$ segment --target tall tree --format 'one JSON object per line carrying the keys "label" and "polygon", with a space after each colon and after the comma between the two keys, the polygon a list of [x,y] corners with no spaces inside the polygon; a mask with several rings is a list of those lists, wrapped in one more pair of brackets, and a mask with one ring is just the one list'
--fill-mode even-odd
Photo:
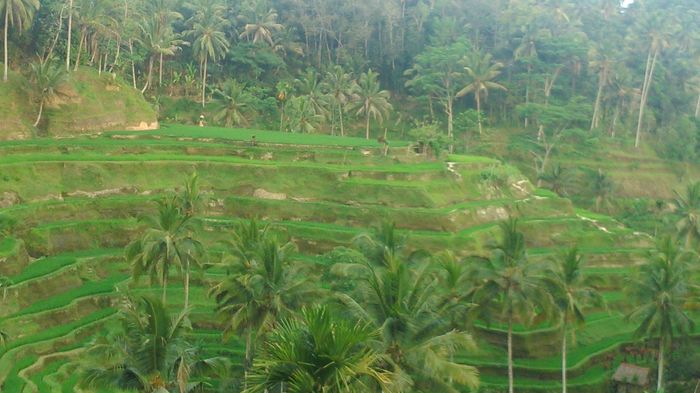
{"label": "tall tree", "polygon": [[215,99],[214,119],[227,127],[243,125],[248,123],[246,116],[246,110],[249,108],[252,97],[247,91],[245,85],[233,79],[224,82],[219,88],[215,89],[213,95]]}
{"label": "tall tree", "polygon": [[365,118],[365,133],[366,139],[370,139],[370,116],[381,124],[393,108],[389,101],[390,97],[390,92],[386,90],[381,90],[378,78],[378,74],[371,70],[361,74],[358,83],[357,94],[358,98],[357,102],[359,107],[356,113],[359,116],[364,114]]}
{"label": "tall tree", "polygon": [[468,84],[457,93],[457,97],[462,97],[470,93],[474,93],[477,109],[477,118],[479,134],[482,133],[481,106],[481,95],[488,96],[489,89],[494,89],[507,90],[504,86],[492,80],[500,75],[503,64],[499,62],[492,62],[492,54],[475,51],[464,58],[464,67],[468,80]]}
{"label": "tall tree", "polygon": [[559,311],[562,335],[562,347],[561,351],[562,369],[562,392],[567,393],[567,345],[569,335],[575,340],[576,329],[582,327],[585,323],[585,308],[594,304],[600,304],[601,298],[597,291],[591,284],[591,278],[584,275],[583,268],[583,258],[576,247],[568,250],[558,258],[553,277],[554,281],[554,301]]}
{"label": "tall tree", "polygon": [[499,224],[500,232],[500,241],[493,251],[493,257],[480,263],[476,264],[475,275],[478,284],[473,288],[473,302],[478,305],[482,317],[490,319],[495,311],[504,318],[507,325],[507,343],[508,389],[509,393],[513,393],[514,389],[513,356],[513,326],[518,321],[526,323],[533,317],[538,310],[545,310],[552,302],[551,296],[546,289],[544,278],[544,270],[541,265],[531,262],[527,256],[524,234],[518,228],[517,219],[511,218]]}
{"label": "tall tree", "polygon": [[195,11],[192,17],[188,20],[189,30],[185,31],[185,35],[193,39],[192,45],[195,56],[197,56],[200,65],[202,85],[201,98],[203,108],[206,104],[206,93],[207,71],[209,60],[215,61],[223,58],[226,54],[229,48],[229,44],[224,31],[227,23],[224,17],[225,7],[215,0],[202,0],[202,4],[198,4],[194,7]]}
{"label": "tall tree", "polygon": [[3,37],[4,51],[4,64],[3,81],[7,82],[9,65],[8,52],[8,44],[9,40],[8,33],[11,26],[15,27],[19,33],[29,27],[33,18],[34,14],[40,7],[40,0],[2,0],[0,3],[0,9],[4,15],[4,33]]}
{"label": "tall tree", "polygon": [[675,214],[679,216],[676,222],[676,227],[678,234],[684,238],[686,248],[690,250],[694,241],[700,240],[700,182],[696,182],[688,185],[686,189],[685,195],[681,195],[678,191],[674,191],[675,197],[673,201],[675,209]]}
{"label": "tall tree", "polygon": [[[357,100],[357,85],[351,74],[344,71],[343,67],[339,65],[335,65],[330,71],[326,72],[323,84],[324,89],[329,93],[338,116],[340,133],[341,137],[345,135],[345,124],[344,119],[348,104]],[[332,119],[335,116],[331,115]]]}
{"label": "tall tree", "polygon": [[691,263],[696,257],[692,254],[682,249],[681,245],[669,236],[658,240],[656,247],[645,264],[641,266],[638,278],[633,281],[631,286],[632,294],[637,302],[637,306],[628,316],[629,320],[639,321],[640,325],[635,332],[637,336],[646,336],[652,338],[658,338],[658,362],[657,391],[663,391],[664,385],[665,357],[672,340],[676,333],[685,334],[691,331],[694,327],[694,323],[687,313],[686,307],[693,294],[692,290],[694,286],[690,280],[692,276],[690,270]]}

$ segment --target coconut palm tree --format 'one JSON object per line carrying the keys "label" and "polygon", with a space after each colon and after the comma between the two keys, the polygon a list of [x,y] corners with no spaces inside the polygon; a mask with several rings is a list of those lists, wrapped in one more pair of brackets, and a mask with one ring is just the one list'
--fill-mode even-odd
{"label": "coconut palm tree", "polygon": [[503,64],[499,62],[493,62],[491,53],[474,52],[464,58],[464,69],[470,82],[457,93],[457,97],[462,97],[473,92],[476,103],[478,128],[481,135],[482,131],[481,108],[481,95],[488,96],[489,89],[494,89],[507,90],[504,86],[492,80],[500,75]]}
{"label": "coconut palm tree", "polygon": [[378,267],[370,262],[359,264],[335,264],[332,273],[356,281],[357,287],[349,294],[341,293],[338,298],[348,312],[356,319],[369,323],[372,328],[380,331],[380,336],[373,344],[376,351],[384,356],[393,367],[393,371],[404,380],[402,391],[435,391],[458,392],[453,383],[472,388],[478,386],[478,371],[473,367],[456,363],[452,359],[458,349],[474,349],[473,339],[465,331],[453,329],[449,321],[437,313],[438,309],[438,280],[428,269],[429,264],[413,267],[399,258],[390,257],[386,267]]}
{"label": "coconut palm tree", "polygon": [[37,127],[41,120],[44,108],[47,103],[58,95],[58,88],[62,86],[67,80],[67,74],[63,68],[46,60],[45,62],[32,62],[30,65],[31,73],[29,79],[34,95],[36,101],[38,101],[39,107],[36,120],[33,125]]}
{"label": "coconut palm tree", "polygon": [[269,9],[264,15],[256,11],[252,12],[254,21],[245,25],[239,36],[240,39],[245,39],[250,40],[254,43],[264,42],[271,46],[274,46],[274,33],[283,30],[284,26],[277,22],[278,16],[277,12],[273,9]]}
{"label": "coconut palm tree", "polygon": [[249,393],[258,393],[281,390],[300,393],[341,393],[353,391],[373,391],[378,387],[385,391],[392,381],[392,373],[382,368],[383,358],[369,346],[369,342],[377,338],[377,332],[366,324],[360,322],[352,323],[334,316],[326,307],[317,306],[312,308],[303,309],[300,318],[291,318],[281,321],[278,326],[269,336],[247,379],[248,388],[243,391]]}
{"label": "coconut palm tree", "polygon": [[6,276],[0,276],[0,288],[2,291],[2,300],[3,302],[6,300],[8,288],[15,284],[14,283],[12,279]]}
{"label": "coconut palm tree", "polygon": [[681,195],[678,191],[674,191],[675,197],[673,201],[675,212],[679,217],[676,223],[676,228],[679,235],[685,239],[685,247],[689,249],[692,243],[700,239],[700,181],[687,186],[685,195]]}
{"label": "coconut palm tree", "polygon": [[256,337],[262,336],[276,326],[280,319],[292,313],[314,291],[309,284],[309,280],[290,259],[290,254],[295,248],[292,243],[281,244],[273,238],[267,236],[265,227],[259,229],[253,220],[247,227],[243,227],[246,232],[237,234],[233,244],[232,254],[234,258],[226,265],[228,273],[227,277],[212,288],[210,292],[217,304],[217,313],[225,319],[224,339],[233,334],[240,334],[246,336],[246,354],[243,368],[247,371],[252,363]]}
{"label": "coconut palm tree", "polygon": [[202,0],[202,4],[198,4],[195,12],[192,17],[188,20],[189,29],[184,34],[192,39],[192,45],[194,53],[197,57],[200,63],[202,86],[201,96],[202,102],[202,107],[205,107],[206,101],[206,92],[207,70],[209,60],[215,61],[224,57],[230,47],[224,31],[228,21],[223,17],[225,11],[225,7],[217,2],[217,0]]}
{"label": "coconut palm tree", "polygon": [[546,182],[551,190],[559,196],[567,196],[567,189],[571,183],[571,171],[561,166],[558,162],[557,164],[553,165],[550,170],[539,175],[538,176],[538,181],[540,180]]}
{"label": "coconut palm tree", "polygon": [[300,78],[295,80],[294,83],[297,91],[300,96],[305,98],[314,115],[325,117],[328,113],[327,109],[328,103],[328,97],[322,92],[322,85],[318,73],[312,69],[308,69]]}
{"label": "coconut palm tree", "polygon": [[607,174],[600,169],[598,171],[594,171],[589,174],[591,191],[595,199],[595,210],[600,213],[603,204],[608,204],[614,190],[614,183],[608,174]]}
{"label": "coconut palm tree", "polygon": [[475,306],[469,299],[469,294],[474,284],[469,261],[460,259],[451,250],[446,250],[434,256],[433,261],[438,266],[439,288],[439,295],[438,307],[439,313],[449,320],[453,329],[465,329],[471,320],[470,313],[475,310]]}
{"label": "coconut palm tree", "polygon": [[374,228],[372,233],[362,233],[351,240],[357,249],[366,256],[368,260],[374,263],[378,266],[388,267],[391,261],[397,260],[401,253],[404,249],[407,242],[407,237],[398,233],[395,222],[384,221]]}
{"label": "coconut palm tree", "polygon": [[378,74],[374,72],[371,69],[367,72],[361,74],[358,82],[357,99],[358,108],[356,116],[365,115],[366,140],[370,138],[370,117],[382,123],[392,109],[392,106],[389,101],[390,97],[390,92],[386,90],[381,90],[378,78]]}
{"label": "coconut palm tree", "polygon": [[159,15],[149,15],[139,24],[140,34],[139,40],[145,47],[149,54],[148,59],[148,65],[147,78],[144,86],[141,91],[144,92],[152,85],[152,76],[155,59],[159,57],[159,86],[162,85],[162,74],[163,60],[165,56],[174,56],[186,42],[180,39],[178,34],[173,31],[172,24],[175,20],[180,19],[181,15],[177,18],[173,17],[173,20],[169,20],[164,23]]}
{"label": "coconut palm tree", "polygon": [[554,289],[550,292],[554,294],[554,303],[558,308],[561,321],[562,339],[562,392],[567,393],[567,341],[570,334],[575,342],[575,331],[585,324],[584,308],[594,304],[600,304],[602,299],[596,289],[592,287],[591,278],[584,275],[583,270],[583,258],[575,246],[559,257],[553,271],[553,278]]}
{"label": "coconut palm tree", "polygon": [[0,8],[4,15],[4,34],[3,38],[4,48],[4,66],[3,81],[8,81],[8,34],[10,26],[16,27],[18,31],[22,31],[29,27],[33,18],[34,14],[40,7],[40,0],[0,0]]}
{"label": "coconut palm tree", "polygon": [[331,70],[326,73],[323,83],[323,87],[331,97],[334,106],[338,116],[339,121],[340,135],[345,136],[344,116],[349,103],[358,100],[357,93],[357,85],[350,73],[346,73],[341,65],[336,65]]}
{"label": "coconut palm tree", "polygon": [[193,391],[196,387],[189,382],[191,377],[215,374],[219,376],[225,374],[228,368],[228,361],[223,358],[202,359],[186,338],[186,334],[189,329],[186,320],[187,313],[183,312],[174,317],[169,314],[164,304],[155,298],[144,297],[129,303],[120,315],[121,329],[117,334],[102,337],[91,346],[85,359],[79,382],[82,387],[104,392],[104,388],[134,390],[141,392],[167,392],[176,387],[179,392]]}
{"label": "coconut palm tree", "polygon": [[148,228],[142,238],[135,240],[127,246],[125,253],[126,258],[131,264],[133,277],[137,279],[144,274],[148,274],[152,283],[160,281],[162,288],[162,303],[166,302],[169,273],[171,268],[176,268],[184,273],[184,309],[189,308],[189,286],[191,267],[200,265],[200,257],[204,254],[202,244],[194,238],[194,223],[190,217],[182,214],[176,197],[172,197],[158,202],[158,215],[151,217],[146,217]]}
{"label": "coconut palm tree", "polygon": [[185,182],[182,192],[178,195],[179,199],[179,207],[183,215],[187,217],[194,217],[201,201],[201,196],[199,188],[198,174],[194,171]]}
{"label": "coconut palm tree", "polygon": [[241,124],[247,124],[248,121],[244,113],[248,107],[251,99],[250,95],[246,90],[246,85],[235,80],[231,79],[223,83],[219,88],[215,89],[213,95],[215,99],[214,119],[219,122],[223,123],[226,127],[237,126]]}
{"label": "coconut palm tree", "polygon": [[532,262],[528,259],[523,233],[518,230],[517,219],[512,218],[500,223],[501,240],[494,248],[492,258],[484,260],[475,265],[474,275],[477,280],[472,295],[472,301],[478,305],[478,309],[481,316],[488,319],[493,317],[494,311],[507,322],[508,389],[509,393],[513,393],[514,389],[513,360],[513,327],[516,321],[527,322],[535,315],[537,311],[546,310],[551,303],[551,296],[546,290],[543,266]]}
{"label": "coconut palm tree", "polygon": [[630,320],[639,321],[640,324],[635,333],[637,336],[658,337],[658,365],[657,390],[662,391],[664,384],[665,354],[675,334],[686,334],[694,329],[694,323],[687,313],[685,308],[692,295],[692,275],[690,271],[691,262],[695,263],[696,256],[684,250],[678,242],[670,237],[666,237],[659,240],[645,265],[640,268],[639,277],[633,280],[631,287],[632,295],[638,306],[626,317]]}

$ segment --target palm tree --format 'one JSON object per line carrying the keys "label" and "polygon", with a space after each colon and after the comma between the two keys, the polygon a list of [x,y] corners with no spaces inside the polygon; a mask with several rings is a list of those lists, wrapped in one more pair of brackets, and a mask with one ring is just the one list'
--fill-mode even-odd
{"label": "palm tree", "polygon": [[187,326],[186,320],[187,314],[183,312],[172,318],[169,314],[164,304],[154,298],[144,297],[136,301],[132,301],[121,314],[121,330],[115,335],[104,337],[94,343],[89,350],[79,382],[82,387],[102,391],[106,388],[133,390],[141,392],[162,392],[177,387],[180,392],[190,391],[195,387],[189,381],[190,377],[214,374],[220,375],[226,372],[228,361],[223,358],[202,359],[186,340]]}
{"label": "palm tree", "polygon": [[362,73],[358,81],[357,100],[359,107],[356,113],[357,116],[364,114],[366,119],[366,139],[370,139],[370,116],[382,123],[385,117],[388,117],[388,113],[392,110],[392,106],[389,101],[390,97],[390,92],[386,90],[381,90],[378,78],[378,74],[374,72],[370,69],[367,73]]}
{"label": "palm tree", "polygon": [[460,260],[451,250],[447,250],[435,255],[434,261],[440,269],[438,271],[440,287],[438,306],[439,313],[448,319],[453,329],[465,329],[470,319],[470,313],[475,309],[475,305],[469,301],[468,297],[473,285],[473,280],[471,274],[471,268],[467,260]]}
{"label": "palm tree", "polygon": [[327,72],[323,83],[325,90],[329,92],[336,110],[339,119],[340,135],[345,136],[344,116],[347,106],[350,102],[358,100],[357,93],[357,85],[350,73],[346,73],[340,65],[335,65],[332,70]]}
{"label": "palm tree", "polygon": [[36,99],[39,104],[39,108],[36,120],[32,126],[36,127],[40,124],[44,107],[47,103],[58,95],[58,88],[66,82],[67,78],[67,74],[63,68],[48,61],[43,62],[33,62],[30,64],[31,72],[29,79]]}
{"label": "palm tree", "polygon": [[407,242],[407,237],[398,233],[395,222],[383,221],[381,224],[374,228],[372,233],[362,233],[351,240],[355,247],[366,256],[368,260],[374,263],[378,266],[388,267],[391,262],[397,260],[401,253],[404,249]]}
{"label": "palm tree", "polygon": [[317,72],[312,69],[307,69],[307,71],[303,74],[301,78],[294,80],[299,96],[304,97],[315,116],[325,116],[327,112],[326,108],[328,103],[327,97],[322,90],[322,85]]}
{"label": "palm tree", "polygon": [[682,249],[679,243],[670,237],[665,237],[658,241],[655,250],[650,256],[646,264],[641,267],[639,276],[632,284],[632,294],[637,302],[637,307],[626,317],[631,320],[639,320],[640,324],[635,333],[637,336],[658,337],[659,342],[658,363],[657,390],[662,391],[664,384],[665,352],[670,345],[675,333],[686,334],[694,329],[694,322],[686,312],[685,307],[690,299],[692,283],[692,275],[690,271],[691,262],[695,263],[696,256]]}
{"label": "palm tree", "polygon": [[473,92],[477,107],[477,118],[479,133],[482,134],[481,107],[481,99],[482,91],[487,97],[489,89],[496,89],[507,90],[504,86],[493,81],[501,72],[503,64],[499,62],[492,62],[492,55],[488,53],[474,52],[464,58],[465,65],[464,69],[470,81],[464,88],[457,93],[457,97],[462,97]]}
{"label": "palm tree", "polygon": [[261,15],[261,13],[253,12],[255,21],[252,23],[248,23],[244,26],[243,31],[239,36],[240,40],[244,38],[250,40],[254,43],[264,42],[273,47],[274,45],[273,33],[281,31],[284,27],[279,23],[277,22],[278,14],[274,9],[269,9],[265,15]]}
{"label": "palm tree", "polygon": [[680,236],[684,237],[685,241],[685,247],[690,249],[691,243],[700,239],[700,182],[696,182],[688,185],[684,196],[674,190],[675,197],[673,201],[675,209],[675,213],[680,216],[676,223],[676,228]]}
{"label": "palm tree", "polygon": [[595,199],[595,211],[600,212],[601,208],[604,203],[608,203],[614,189],[614,184],[609,175],[608,175],[600,169],[597,171],[590,173],[589,178],[591,190]]}
{"label": "palm tree", "polygon": [[149,275],[151,282],[161,281],[162,289],[162,303],[166,302],[169,271],[173,266],[184,273],[184,309],[189,308],[189,289],[190,273],[192,266],[199,266],[199,258],[203,253],[203,245],[193,237],[193,222],[190,217],[182,214],[176,198],[172,197],[158,202],[158,214],[153,217],[147,217],[146,221],[149,227],[141,239],[137,239],[127,246],[125,254],[127,259],[131,264],[134,278],[138,279],[144,272]]}
{"label": "palm tree", "polygon": [[193,172],[185,182],[184,188],[179,195],[179,206],[182,214],[187,217],[194,217],[198,207],[201,201],[201,197],[199,189],[198,173]]}
{"label": "palm tree", "polygon": [[0,3],[0,9],[4,14],[4,34],[3,38],[4,48],[4,66],[3,81],[8,81],[8,33],[10,26],[17,27],[18,31],[22,31],[29,27],[35,12],[39,9],[40,5],[39,0],[2,0]]}
{"label": "palm tree", "polygon": [[215,120],[223,123],[226,127],[237,126],[248,122],[244,113],[248,106],[251,98],[246,89],[245,84],[236,81],[232,79],[227,81],[214,91],[215,102],[216,106],[214,116]]}
{"label": "palm tree", "polygon": [[176,19],[180,19],[181,15],[177,14],[179,18],[172,17],[174,20],[169,20],[164,23],[158,15],[151,15],[143,20],[139,27],[141,35],[140,42],[142,42],[149,54],[148,59],[148,69],[146,82],[142,90],[144,93],[152,84],[152,76],[155,59],[159,57],[159,85],[162,85],[162,74],[163,60],[164,56],[172,56],[176,54],[186,42],[180,39],[178,35],[174,32],[171,25]]}
{"label": "palm tree", "polygon": [[258,229],[257,224],[252,220],[250,225],[242,227],[245,232],[239,232],[234,239],[232,253],[233,259],[227,267],[228,273],[227,277],[212,288],[210,292],[217,304],[217,313],[226,320],[224,335],[225,339],[231,334],[244,334],[246,338],[246,355],[244,361],[244,369],[248,371],[253,359],[253,348],[256,337],[261,336],[276,326],[280,318],[293,313],[312,291],[308,278],[301,274],[299,267],[290,261],[289,254],[295,249],[292,243],[281,244],[267,235],[267,228]]}
{"label": "palm tree", "polygon": [[223,16],[225,8],[215,0],[203,0],[204,4],[200,4],[196,9],[197,10],[188,22],[190,29],[185,32],[185,35],[191,37],[193,40],[192,44],[194,53],[198,58],[201,66],[202,92],[201,91],[202,107],[206,104],[206,91],[207,69],[209,60],[215,61],[224,57],[229,48],[229,44],[225,34],[224,29],[227,23]]}
{"label": "palm tree", "polygon": [[554,301],[559,310],[561,320],[562,338],[562,392],[567,393],[567,341],[569,334],[575,341],[575,329],[583,326],[585,322],[584,307],[601,302],[601,298],[598,292],[591,285],[590,278],[583,275],[583,258],[575,246],[565,252],[558,260],[553,276],[554,286]]}
{"label": "palm tree", "polygon": [[474,303],[478,305],[481,316],[490,319],[492,311],[496,311],[506,319],[507,327],[508,375],[509,393],[513,393],[514,389],[513,360],[513,326],[516,321],[527,322],[535,313],[539,309],[546,309],[551,302],[551,296],[546,290],[543,279],[543,266],[530,262],[527,255],[524,237],[523,233],[518,230],[517,219],[511,218],[499,224],[501,235],[500,243],[494,248],[493,257],[476,264],[475,275],[478,279],[478,283],[473,290],[472,299]]}
{"label": "palm tree", "polygon": [[427,263],[415,269],[399,258],[391,258],[385,267],[378,267],[370,262],[360,264],[334,265],[333,273],[355,280],[358,286],[349,294],[338,294],[339,300],[353,317],[370,324],[372,328],[380,331],[380,337],[374,344],[375,350],[385,356],[397,375],[401,375],[405,382],[407,391],[437,391],[456,392],[452,382],[472,388],[478,387],[478,371],[473,367],[456,363],[452,359],[456,351],[461,348],[474,349],[474,343],[470,335],[461,330],[454,329],[447,319],[438,314],[438,299],[435,295],[438,289],[438,280],[429,272]]}
{"label": "palm tree", "polygon": [[558,163],[553,165],[549,171],[541,174],[538,177],[538,181],[540,180],[546,182],[551,190],[559,196],[563,196],[567,195],[567,189],[571,181],[571,174],[569,170],[561,166],[562,165]]}
{"label": "palm tree", "polygon": [[383,358],[369,347],[368,343],[377,338],[377,332],[361,322],[351,323],[341,319],[330,313],[326,307],[317,306],[309,309],[303,309],[299,319],[286,319],[280,322],[278,327],[269,336],[247,379],[248,388],[243,392],[254,393],[282,390],[292,393],[342,393],[352,391],[373,391],[377,385],[384,391],[391,384],[392,374],[382,368]]}

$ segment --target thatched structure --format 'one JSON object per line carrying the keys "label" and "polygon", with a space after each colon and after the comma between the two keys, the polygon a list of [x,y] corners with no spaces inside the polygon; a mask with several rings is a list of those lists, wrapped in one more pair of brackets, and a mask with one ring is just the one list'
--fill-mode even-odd
{"label": "thatched structure", "polygon": [[644,392],[649,385],[649,379],[650,369],[626,363],[622,363],[617,369],[612,378],[618,393],[629,393]]}

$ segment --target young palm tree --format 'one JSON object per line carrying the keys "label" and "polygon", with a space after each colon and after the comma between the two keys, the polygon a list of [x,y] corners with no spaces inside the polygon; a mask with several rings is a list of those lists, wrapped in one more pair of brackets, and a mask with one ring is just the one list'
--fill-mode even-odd
{"label": "young palm tree", "polygon": [[567,189],[571,183],[571,171],[558,164],[553,165],[549,171],[541,174],[538,177],[538,181],[545,181],[553,192],[560,196],[567,196]]}
{"label": "young palm tree", "polygon": [[507,334],[508,370],[508,393],[513,393],[514,389],[513,360],[513,327],[516,321],[526,322],[539,310],[544,309],[551,304],[551,296],[546,290],[543,274],[543,267],[528,261],[524,237],[523,233],[518,230],[517,220],[512,218],[500,223],[501,241],[495,248],[493,257],[476,265],[475,275],[478,283],[473,290],[472,301],[479,306],[481,315],[489,319],[494,311],[505,318],[508,328]]}
{"label": "young palm tree", "polygon": [[116,335],[103,337],[90,348],[80,379],[80,386],[101,391],[105,389],[116,389],[135,390],[139,392],[160,392],[175,388],[182,392],[195,387],[189,381],[191,377],[226,373],[228,362],[223,358],[215,358],[203,359],[196,354],[191,345],[186,339],[187,327],[185,312],[173,317],[169,314],[163,303],[154,298],[144,297],[131,303],[121,314],[121,329]]}
{"label": "young palm tree", "polygon": [[33,18],[35,12],[39,9],[40,5],[39,0],[0,0],[0,8],[4,15],[4,34],[3,38],[4,48],[4,66],[3,81],[8,81],[8,34],[10,26],[16,27],[20,32],[29,27]]}
{"label": "young palm tree", "polygon": [[439,268],[438,273],[440,287],[438,306],[439,313],[449,320],[453,329],[465,329],[468,325],[471,319],[469,314],[475,309],[475,305],[469,301],[468,296],[473,286],[473,282],[468,261],[459,259],[452,251],[446,250],[436,255],[433,259]]}
{"label": "young palm tree", "polygon": [[392,109],[392,106],[389,101],[390,97],[390,92],[386,90],[381,90],[378,78],[378,74],[370,70],[366,73],[361,74],[358,83],[357,95],[359,108],[355,114],[358,116],[365,114],[366,139],[370,139],[370,116],[382,123]]}
{"label": "young palm tree", "polygon": [[193,172],[186,181],[183,189],[179,196],[179,206],[182,214],[187,217],[194,217],[199,205],[201,202],[201,197],[199,189],[199,184],[197,172]]}
{"label": "young palm tree", "polygon": [[339,121],[340,135],[345,136],[344,116],[348,103],[359,100],[356,92],[358,87],[351,74],[344,71],[342,66],[337,65],[327,72],[323,84],[326,91],[328,91],[337,112]]}
{"label": "young palm tree", "polygon": [[320,79],[317,73],[312,69],[308,69],[301,78],[294,81],[298,94],[306,100],[310,108],[315,116],[325,117],[327,115],[328,97],[323,93]]}
{"label": "young palm tree", "polygon": [[215,61],[224,57],[229,48],[229,44],[225,34],[224,29],[227,23],[224,17],[225,8],[215,0],[202,0],[203,4],[199,4],[194,14],[188,22],[190,29],[185,32],[185,36],[192,37],[192,45],[195,56],[199,59],[201,70],[202,89],[201,93],[202,107],[205,107],[206,101],[206,91],[207,69],[209,60]]}
{"label": "young palm tree", "polygon": [[590,173],[590,184],[591,190],[595,199],[595,210],[600,213],[603,204],[608,204],[614,189],[614,183],[608,174],[599,169],[600,170]]}
{"label": "young palm tree", "polygon": [[249,393],[259,393],[283,390],[292,393],[340,393],[360,391],[366,392],[373,391],[378,387],[384,391],[391,384],[392,374],[381,367],[384,359],[369,347],[369,342],[377,338],[377,332],[365,324],[348,322],[332,315],[326,307],[317,306],[309,309],[303,309],[300,319],[286,319],[280,322],[278,327],[269,336],[247,379],[248,388],[243,391]]}
{"label": "young palm tree", "polygon": [[489,89],[496,89],[507,90],[504,86],[493,81],[501,72],[503,64],[499,62],[492,62],[492,55],[488,53],[474,52],[464,58],[465,65],[464,68],[469,79],[469,83],[461,90],[457,93],[457,97],[462,97],[473,92],[477,107],[477,120],[479,133],[482,134],[481,107],[481,95],[488,96]]}
{"label": "young palm tree", "polygon": [[244,113],[249,105],[251,98],[246,89],[245,84],[240,83],[232,79],[223,83],[222,86],[214,91],[215,105],[214,119],[219,122],[223,123],[227,127],[236,126],[249,123]]}
{"label": "young palm tree", "polygon": [[45,104],[58,95],[58,88],[66,82],[67,78],[67,74],[63,68],[48,61],[43,62],[34,62],[30,64],[31,72],[29,80],[36,100],[40,103],[36,120],[33,125],[36,127],[40,124]]}
{"label": "young palm tree", "polygon": [[375,228],[372,233],[363,233],[355,237],[352,241],[355,247],[366,256],[368,260],[379,266],[389,267],[390,263],[399,259],[399,255],[403,250],[406,244],[407,240],[406,236],[401,235],[397,232],[395,223],[387,221],[383,221],[380,225]]}
{"label": "young palm tree", "polygon": [[290,242],[283,245],[265,235],[266,228],[260,231],[253,222],[247,229],[252,229],[247,233],[239,233],[233,243],[234,247],[232,254],[236,257],[227,268],[229,272],[226,278],[211,289],[210,294],[214,297],[217,304],[217,312],[227,321],[224,333],[225,338],[232,334],[244,334],[246,338],[246,352],[244,368],[247,372],[252,362],[255,338],[263,335],[277,324],[280,318],[291,314],[313,291],[309,283],[309,278],[305,277],[289,259],[289,254],[295,248]]}
{"label": "young palm tree", "polygon": [[583,258],[576,247],[570,249],[560,256],[553,276],[554,292],[554,301],[559,310],[561,320],[562,338],[562,392],[567,393],[567,341],[570,334],[575,340],[575,330],[585,324],[584,308],[590,305],[600,303],[601,297],[595,288],[591,286],[590,278],[585,276],[583,272]]}
{"label": "young palm tree", "polygon": [[665,354],[671,343],[672,339],[676,333],[685,334],[691,331],[694,327],[694,321],[687,315],[685,307],[691,297],[692,281],[691,262],[695,263],[696,256],[682,249],[679,243],[670,237],[666,237],[658,240],[656,248],[645,265],[641,267],[639,277],[631,283],[632,295],[636,299],[638,306],[628,315],[628,319],[641,321],[636,332],[636,336],[659,337],[657,390],[662,391],[664,384]]}
{"label": "young palm tree", "polygon": [[192,218],[182,214],[178,200],[174,197],[158,202],[158,215],[146,218],[149,227],[142,238],[134,241],[127,246],[125,254],[127,259],[131,264],[134,278],[138,279],[142,274],[147,273],[152,282],[160,281],[162,287],[162,302],[166,303],[168,279],[171,268],[175,267],[184,273],[184,310],[189,307],[189,286],[191,267],[199,265],[199,257],[203,254],[203,245],[193,237],[194,228]]}
{"label": "young palm tree", "polygon": [[14,283],[12,279],[6,276],[0,276],[0,288],[2,291],[2,301],[4,302],[6,299],[8,290]]}
{"label": "young palm tree", "polygon": [[386,267],[376,267],[373,263],[350,264],[334,270],[334,274],[343,275],[356,281],[357,287],[349,294],[338,294],[339,300],[353,317],[369,323],[371,327],[380,331],[380,337],[374,344],[377,351],[385,356],[393,367],[395,373],[405,379],[404,391],[458,391],[451,385],[454,383],[472,388],[478,387],[478,372],[475,368],[454,362],[453,357],[457,350],[462,348],[473,349],[474,345],[472,337],[462,330],[454,329],[447,319],[438,314],[437,280],[428,270],[427,263],[419,268],[412,268],[404,261],[397,258],[388,262]]}
{"label": "young palm tree", "polygon": [[677,233],[685,239],[685,247],[689,248],[693,242],[700,239],[700,181],[687,186],[685,195],[681,195],[678,191],[674,191],[675,197],[673,201],[675,209],[675,213],[680,216],[676,224]]}

